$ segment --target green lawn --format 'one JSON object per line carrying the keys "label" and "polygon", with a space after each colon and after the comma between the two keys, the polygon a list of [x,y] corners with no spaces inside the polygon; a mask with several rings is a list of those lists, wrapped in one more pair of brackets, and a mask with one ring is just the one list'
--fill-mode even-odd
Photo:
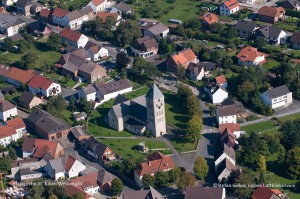
{"label": "green lawn", "polygon": [[266,121],[255,124],[244,126],[241,127],[241,131],[242,130],[246,131],[247,134],[253,132],[251,131],[258,132],[270,129],[274,127],[273,122],[274,121],[268,120],[270,121]]}
{"label": "green lawn", "polygon": [[[140,142],[145,141],[142,139],[99,139],[99,141],[104,143],[111,147],[113,151],[117,154],[122,156],[125,159],[132,159],[130,158],[137,159],[141,159],[146,158],[146,157],[149,153],[154,152],[150,149],[166,148],[169,148],[163,142],[155,140],[146,140],[145,143],[149,150],[148,154],[144,154],[138,151],[137,147]],[[165,154],[171,154],[171,151],[168,149],[166,150],[160,150]]]}
{"label": "green lawn", "polygon": [[125,94],[125,96],[127,99],[131,99],[147,94],[147,93],[149,90],[149,89],[146,85],[145,87],[138,89],[135,91]]}
{"label": "green lawn", "polygon": [[284,121],[291,120],[300,119],[300,113],[295,113],[297,114],[288,115],[288,116],[281,117],[278,119],[282,122],[286,122]]}
{"label": "green lawn", "polygon": [[300,31],[300,26],[299,28],[298,24],[300,21],[299,19],[291,17],[287,17],[285,21],[275,23],[274,27],[278,27],[284,30],[292,32],[299,31]]}
{"label": "green lawn", "polygon": [[66,79],[66,77],[64,76],[62,76],[56,73],[46,73],[44,76],[49,78],[58,83],[62,85],[61,86],[68,88],[71,88],[75,86],[76,84],[76,82],[72,79]]}
{"label": "green lawn", "polygon": [[273,59],[268,59],[266,63],[262,66],[265,71],[270,71],[270,70],[275,68],[279,66],[280,64],[281,63]]}
{"label": "green lawn", "polygon": [[179,152],[181,152],[192,151],[196,149],[196,143],[194,143],[184,142],[183,139],[179,138],[175,138],[171,140],[171,142],[175,149]]}

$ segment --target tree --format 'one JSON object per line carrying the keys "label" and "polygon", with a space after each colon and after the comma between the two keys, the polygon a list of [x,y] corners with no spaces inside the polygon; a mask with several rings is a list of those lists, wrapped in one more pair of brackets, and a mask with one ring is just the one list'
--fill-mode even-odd
{"label": "tree", "polygon": [[163,171],[159,171],[156,175],[156,176],[155,178],[159,186],[164,185],[168,183],[169,179],[168,173]]}
{"label": "tree", "polygon": [[[234,181],[234,183],[244,185],[250,184],[254,184],[255,183],[253,177],[249,174],[246,172],[242,172],[244,173],[239,174],[237,178]],[[235,194],[241,197],[242,198],[250,198],[254,190],[251,186],[247,186],[245,187],[237,187],[233,190]]]}
{"label": "tree", "polygon": [[222,60],[223,65],[225,69],[231,68],[233,64],[233,60],[229,57],[223,57]]}
{"label": "tree", "polygon": [[188,121],[187,125],[186,136],[185,136],[188,142],[194,143],[201,137],[201,133],[203,125],[202,124],[202,120],[200,116],[195,115]]}
{"label": "tree", "polygon": [[300,119],[295,120],[291,121],[290,120],[283,123],[281,127],[282,134],[283,136],[282,140],[283,142],[284,148],[288,150],[293,148],[296,147],[300,147],[300,130],[299,132],[300,126]]}
{"label": "tree", "polygon": [[16,150],[12,147],[10,146],[8,149],[10,158],[13,160],[16,160],[17,159]]}
{"label": "tree", "polygon": [[134,60],[131,73],[131,75],[132,73],[137,80],[137,81],[141,82],[145,82],[154,78],[155,77],[160,75],[158,70],[156,66],[152,63],[147,61],[140,57],[138,57]]}
{"label": "tree", "polygon": [[266,40],[264,38],[260,37],[259,37],[255,39],[254,42],[254,46],[259,49],[263,48],[264,47],[268,44]]}
{"label": "tree", "polygon": [[258,166],[259,170],[263,172],[264,173],[266,173],[266,164],[265,157],[263,155],[259,155],[258,164]]}
{"label": "tree", "polygon": [[179,167],[175,167],[175,168],[168,171],[169,181],[171,183],[177,182],[175,181],[180,177],[181,173],[181,171]]}
{"label": "tree", "polygon": [[76,105],[76,100],[74,96],[72,95],[70,98],[69,102],[69,106],[68,106],[70,111],[73,112],[76,110],[76,106],[75,103]]}
{"label": "tree", "polygon": [[62,41],[61,35],[57,33],[51,32],[47,41],[47,43],[50,49],[55,50],[56,50],[56,51],[60,49],[61,45],[61,41]]}
{"label": "tree", "polygon": [[5,49],[6,50],[8,51],[12,49],[14,45],[14,43],[12,39],[8,37],[4,39]]}
{"label": "tree", "polygon": [[185,69],[181,64],[177,69],[177,75],[178,79],[182,80],[185,79]]}
{"label": "tree", "polygon": [[196,175],[200,180],[204,180],[208,173],[209,169],[207,162],[203,157],[197,157],[194,163],[194,171]]}
{"label": "tree", "polygon": [[38,57],[38,55],[37,54],[30,51],[21,57],[23,68],[23,69],[27,70],[29,67],[29,65],[35,64]]}
{"label": "tree", "polygon": [[130,63],[130,59],[127,54],[123,52],[119,52],[116,57],[116,60],[117,68],[119,71],[123,68],[124,68]]}
{"label": "tree", "polygon": [[131,45],[134,39],[134,38],[138,38],[142,37],[142,33],[139,26],[136,21],[131,20],[127,20],[125,21],[120,23],[115,32],[115,38],[117,42],[120,46],[127,46]]}
{"label": "tree", "polygon": [[0,171],[3,172],[9,172],[11,168],[11,162],[10,158],[4,157],[5,158],[0,158]]}
{"label": "tree", "polygon": [[177,187],[182,191],[184,191],[185,190],[187,186],[195,186],[196,181],[195,177],[191,174],[185,171],[185,172],[182,173],[180,177],[176,183]]}
{"label": "tree", "polygon": [[145,174],[142,179],[142,181],[144,188],[146,188],[150,186],[154,186],[155,181],[155,177],[151,175],[147,174]]}
{"label": "tree", "polygon": [[190,95],[194,95],[193,94],[190,88],[183,84],[179,84],[178,89],[177,95],[181,106],[183,106],[185,109],[187,106],[187,100]]}
{"label": "tree", "polygon": [[61,110],[64,110],[65,109],[67,105],[64,99],[61,95],[56,95],[58,96],[54,96],[50,97],[48,101],[47,102],[46,108],[47,112],[48,112],[54,115],[59,116],[61,114]]}
{"label": "tree", "polygon": [[279,149],[278,156],[277,160],[279,164],[280,164],[284,163],[285,159],[286,152],[282,144],[281,146],[280,144]]}
{"label": "tree", "polygon": [[72,195],[71,198],[72,199],[85,199],[85,197],[80,193],[76,193]]}
{"label": "tree", "polygon": [[192,116],[197,116],[201,117],[202,115],[202,113],[200,105],[199,100],[196,96],[192,94],[193,95],[189,95],[187,98],[186,107],[187,105],[187,112],[190,118],[194,117]]}
{"label": "tree", "polygon": [[111,189],[114,196],[119,196],[122,192],[123,188],[123,184],[121,180],[119,178],[115,178],[112,180]]}
{"label": "tree", "polygon": [[287,152],[286,157],[286,165],[288,170],[287,172],[290,178],[293,179],[299,179],[300,177],[300,166],[299,168],[300,162],[300,147],[295,147]]}
{"label": "tree", "polygon": [[265,183],[265,172],[264,172],[261,170],[260,169],[259,176],[259,180],[258,178],[259,183]]}

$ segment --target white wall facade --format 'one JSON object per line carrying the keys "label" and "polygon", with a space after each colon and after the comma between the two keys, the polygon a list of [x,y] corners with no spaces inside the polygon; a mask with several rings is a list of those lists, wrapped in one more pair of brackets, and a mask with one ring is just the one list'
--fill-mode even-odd
{"label": "white wall facade", "polygon": [[68,172],[68,177],[70,178],[77,177],[81,171],[85,170],[86,168],[86,166],[80,162],[81,161],[76,160],[69,171]]}
{"label": "white wall facade", "polygon": [[17,110],[17,108],[15,107],[12,109],[8,110],[4,112],[0,112],[0,118],[2,121],[6,121],[7,119],[18,115]]}
{"label": "white wall facade", "polygon": [[285,95],[275,98],[271,99],[267,94],[267,92],[264,92],[261,97],[262,97],[262,102],[263,100],[264,104],[272,108],[273,109],[284,106],[286,106],[293,103],[292,92],[288,93]]}
{"label": "white wall facade", "polygon": [[116,98],[119,94],[121,95],[132,91],[132,87],[130,87],[119,91],[104,95],[99,91],[97,93],[97,98],[102,98],[104,99],[100,102],[103,103],[109,101],[111,99]]}
{"label": "white wall facade", "polygon": [[231,9],[231,10],[226,7],[225,4],[222,4],[220,7],[220,15],[224,15],[228,16],[235,13],[239,11],[239,6],[233,9]]}
{"label": "white wall facade", "polygon": [[222,89],[219,88],[212,96],[210,92],[210,96],[213,104],[215,104],[222,103],[227,97],[228,99],[228,93]]}
{"label": "white wall facade", "polygon": [[98,12],[102,10],[106,7],[107,3],[107,0],[104,1],[104,2],[97,6],[93,4],[93,3],[91,0],[87,6],[90,6],[93,10],[93,12]]}
{"label": "white wall facade", "polygon": [[223,153],[217,160],[216,159],[214,163],[215,165],[215,169],[217,170],[218,165],[226,158],[234,165],[235,165],[235,161],[225,153]]}
{"label": "white wall facade", "polygon": [[222,173],[218,176],[218,181],[221,182],[223,178],[226,179],[230,176],[231,172],[227,169],[224,169]]}

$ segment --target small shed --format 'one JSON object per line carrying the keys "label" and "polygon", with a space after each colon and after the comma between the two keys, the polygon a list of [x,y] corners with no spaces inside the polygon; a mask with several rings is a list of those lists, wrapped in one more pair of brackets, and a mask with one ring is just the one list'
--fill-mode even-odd
{"label": "small shed", "polygon": [[138,150],[143,153],[147,153],[149,150],[150,149],[146,146],[145,141],[143,141],[139,143],[138,146]]}

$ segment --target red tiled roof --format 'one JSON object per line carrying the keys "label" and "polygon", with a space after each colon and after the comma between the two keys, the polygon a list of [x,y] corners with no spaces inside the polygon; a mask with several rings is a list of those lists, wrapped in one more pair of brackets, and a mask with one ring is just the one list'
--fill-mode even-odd
{"label": "red tiled roof", "polygon": [[70,12],[67,10],[56,7],[53,11],[52,14],[52,16],[56,16],[62,18],[63,17],[68,13]]}
{"label": "red tiled roof", "polygon": [[9,126],[0,126],[0,139],[8,137],[12,135],[16,134],[16,130],[13,128]]}
{"label": "red tiled roof", "polygon": [[41,76],[35,76],[28,84],[28,86],[32,87],[37,89],[38,88],[42,88],[40,89],[46,90],[50,87],[52,83],[54,83],[53,81]]}
{"label": "red tiled roof", "polygon": [[195,60],[196,56],[192,50],[190,49],[192,48],[189,48],[185,49],[171,56],[171,57],[176,64],[179,65],[185,65],[190,62],[193,62]]}
{"label": "red tiled roof", "polygon": [[92,0],[92,2],[96,7],[103,3],[105,1],[103,0]]}
{"label": "red tiled roof", "polygon": [[29,72],[25,71],[24,70],[13,67],[12,67],[9,73],[8,72],[8,77],[19,82],[24,83],[22,84],[27,84],[35,75]]}
{"label": "red tiled roof", "polygon": [[252,199],[271,199],[273,195],[275,195],[271,189],[267,187],[258,187],[252,195]]}
{"label": "red tiled roof", "polygon": [[246,61],[251,61],[253,62],[256,58],[260,56],[265,56],[266,58],[267,54],[257,51],[257,48],[251,47],[252,46],[248,46],[244,48],[237,54],[237,59],[238,57],[241,61],[245,62]]}
{"label": "red tiled roof", "polygon": [[0,75],[3,76],[7,77],[9,73],[9,72],[11,69],[11,67],[3,65],[1,65],[0,68]]}
{"label": "red tiled roof", "polygon": [[77,193],[81,194],[85,199],[88,199],[92,197],[92,196],[87,193],[86,193],[82,190],[74,186],[70,185],[66,185],[65,187],[66,193],[68,196],[72,196]]}
{"label": "red tiled roof", "polygon": [[239,3],[235,0],[229,0],[225,2],[224,1],[224,5],[230,10],[235,9],[233,8],[239,7]]}
{"label": "red tiled roof", "polygon": [[148,155],[147,160],[150,161],[162,159],[165,157],[161,152],[157,151],[153,152],[152,154]]}
{"label": "red tiled roof", "polygon": [[218,16],[213,13],[207,12],[209,13],[206,13],[202,16],[199,18],[203,20],[210,25],[219,21],[219,20]]}
{"label": "red tiled roof", "polygon": [[39,158],[43,157],[46,153],[50,152],[52,156],[53,157],[54,157],[57,151],[57,148],[59,144],[59,142],[55,141],[51,141],[42,139],[30,138],[25,138],[23,143],[22,150],[25,151],[33,151],[35,150],[33,157],[35,158]]}
{"label": "red tiled roof", "polygon": [[68,156],[66,162],[66,166],[65,167],[67,172],[69,172],[69,171],[73,165],[76,160],[75,158],[69,155]]}
{"label": "red tiled roof", "polygon": [[217,108],[217,112],[219,117],[230,116],[235,115],[237,114],[235,105],[218,105]]}
{"label": "red tiled roof", "polygon": [[113,13],[101,12],[97,12],[97,16],[101,18],[102,19],[102,23],[105,23],[107,18],[107,17],[112,16],[117,22],[119,15],[118,13]]}
{"label": "red tiled roof", "polygon": [[41,9],[39,16],[43,17],[48,18],[50,14],[50,10],[46,9]]}
{"label": "red tiled roof", "polygon": [[61,35],[62,37],[66,39],[74,42],[78,42],[80,38],[82,35],[82,34],[76,31],[70,29],[66,27],[62,30]]}
{"label": "red tiled roof", "polygon": [[6,120],[7,125],[15,129],[25,128],[26,126],[22,118],[18,117],[7,121]]}
{"label": "red tiled roof", "polygon": [[257,14],[270,17],[274,17],[278,16],[282,13],[286,13],[285,12],[284,8],[280,7],[276,8],[277,7],[264,6],[262,7],[258,10]]}
{"label": "red tiled roof", "polygon": [[225,79],[224,75],[219,76],[215,77],[215,79],[218,85],[219,84],[223,84],[227,82],[226,77]]}
{"label": "red tiled roof", "polygon": [[75,178],[77,179],[72,179],[71,182],[72,184],[76,184],[76,186],[74,186],[78,189],[83,190],[87,187],[92,186],[96,187],[97,186],[98,186],[97,182],[98,172],[96,172],[86,175]]}
{"label": "red tiled roof", "polygon": [[228,123],[224,124],[220,124],[219,127],[221,133],[224,132],[224,131],[226,128],[230,130],[231,132],[240,131],[240,124],[231,123]]}
{"label": "red tiled roof", "polygon": [[273,193],[277,195],[282,194],[282,192],[280,190],[276,189],[271,189]]}
{"label": "red tiled roof", "polygon": [[233,133],[227,128],[222,132],[221,131],[220,137],[221,135],[220,139],[222,143],[227,145],[229,142],[233,147],[235,144],[235,137]]}

